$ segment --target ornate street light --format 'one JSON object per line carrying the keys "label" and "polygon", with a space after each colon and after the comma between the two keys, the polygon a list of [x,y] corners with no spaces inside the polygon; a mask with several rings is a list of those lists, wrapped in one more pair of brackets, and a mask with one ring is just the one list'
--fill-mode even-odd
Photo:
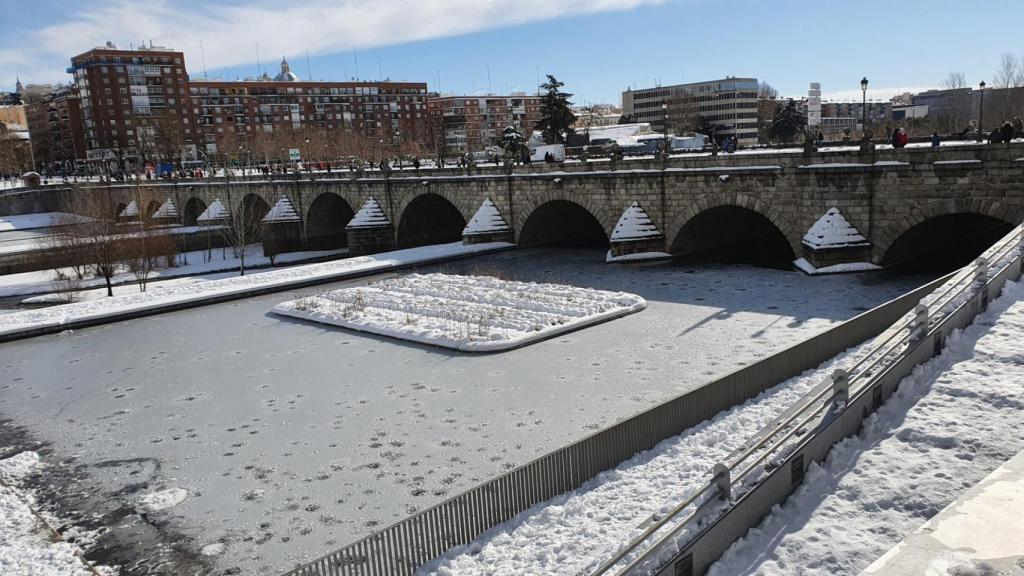
{"label": "ornate street light", "polygon": [[867,132],[866,121],[866,114],[867,110],[866,103],[866,92],[869,82],[867,78],[863,77],[860,83],[862,91],[862,135],[866,136]]}
{"label": "ornate street light", "polygon": [[977,131],[977,142],[983,142],[983,132],[982,127],[983,113],[984,95],[984,91],[986,84],[984,81],[981,81],[979,85],[980,89],[980,96],[979,113]]}

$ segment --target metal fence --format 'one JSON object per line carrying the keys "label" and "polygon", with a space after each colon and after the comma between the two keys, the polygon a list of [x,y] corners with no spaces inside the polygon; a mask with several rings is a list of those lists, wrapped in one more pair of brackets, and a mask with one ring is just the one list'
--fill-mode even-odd
{"label": "metal fence", "polygon": [[283,576],[411,576],[418,568],[453,547],[470,543],[487,530],[511,519],[532,506],[579,487],[586,481],[643,451],[755,396],[766,389],[816,366],[845,350],[879,333],[901,317],[946,278],[935,281],[851,319],[807,340],[638,414],[513,470],[289,572]]}

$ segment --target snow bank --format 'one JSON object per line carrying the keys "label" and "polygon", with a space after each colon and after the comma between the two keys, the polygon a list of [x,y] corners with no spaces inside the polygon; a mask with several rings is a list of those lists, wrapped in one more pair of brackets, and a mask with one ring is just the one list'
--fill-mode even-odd
{"label": "snow bank", "polygon": [[734,544],[708,572],[709,576],[725,576],[735,574],[789,574],[797,570],[804,575],[856,574],[959,496],[963,491],[1024,448],[1024,430],[1020,425],[1024,379],[1024,357],[1019,346],[1024,336],[1024,284],[1008,282],[1003,293],[971,326],[950,336],[944,352],[920,366],[901,382],[896,393],[874,414],[865,421],[862,433],[839,442],[822,464],[809,467],[802,486],[758,526]]}
{"label": "snow bank", "polygon": [[611,242],[653,238],[662,236],[645,210],[640,206],[639,202],[634,201],[622,214],[613,231],[611,237]]}
{"label": "snow bank", "polygon": [[32,510],[37,505],[31,493],[18,487],[16,483],[40,466],[40,458],[36,452],[24,452],[0,461],[0,516],[0,574],[15,576],[92,576],[92,572],[81,560],[82,551],[76,546],[64,541],[52,541],[46,528]]}
{"label": "snow bank", "polygon": [[837,207],[832,207],[821,217],[815,222],[802,239],[802,243],[814,249],[842,248],[849,247],[862,247],[870,244],[866,239],[841,213]]}
{"label": "snow bank", "polygon": [[48,212],[44,213],[38,213],[19,215],[0,216],[0,232],[35,229],[51,227],[71,223],[88,221],[88,218],[68,213],[58,212]]}
{"label": "snow bank", "polygon": [[263,222],[295,222],[301,219],[287,196],[282,196],[273,206],[263,219]]}
{"label": "snow bank", "polygon": [[256,275],[239,276],[205,282],[151,287],[144,292],[75,303],[35,310],[28,310],[0,316],[0,336],[8,336],[27,331],[59,327],[73,322],[96,321],[130,312],[155,311],[171,306],[197,302],[213,298],[241,295],[255,290],[278,289],[301,283],[327,281],[441,259],[485,253],[512,247],[506,243],[486,243],[467,245],[456,243],[421,247],[276,270]]}
{"label": "snow bank", "polygon": [[486,198],[463,231],[462,235],[484,234],[498,232],[505,232],[510,230],[509,226],[504,219],[497,208],[489,198]]}
{"label": "snow bank", "polygon": [[386,226],[391,224],[375,198],[369,198],[346,226],[346,229],[351,228],[357,228]]}
{"label": "snow bank", "polygon": [[635,261],[660,260],[672,258],[671,254],[663,252],[644,252],[628,254],[618,256],[614,256],[611,250],[608,250],[606,257],[606,262],[622,262]]}
{"label": "snow bank", "polygon": [[855,262],[838,264],[817,268],[804,258],[799,258],[793,262],[796,267],[809,275],[816,275],[842,273],[871,271],[880,270],[881,267],[869,262]]}
{"label": "snow bank", "polygon": [[137,507],[140,511],[147,512],[153,512],[163,510],[177,505],[184,501],[188,496],[188,492],[184,489],[180,488],[171,488],[146,494],[139,499]]}
{"label": "snow bank", "polygon": [[466,351],[483,352],[503,350],[520,346],[575,329],[642,310],[647,304],[641,297],[628,293],[579,288],[565,285],[529,283],[503,280],[488,276],[467,276],[440,274],[414,275],[380,281],[364,286],[340,289],[282,303],[272,308],[275,313],[376,334]]}
{"label": "snow bank", "polygon": [[834,368],[858,354],[866,345],[861,345],[821,365],[763,392],[754,398],[657,445],[610,470],[603,472],[577,489],[537,505],[487,532],[467,546],[456,547],[424,566],[420,573],[450,576],[480,576],[529,574],[533,576],[560,576],[568,574],[588,574],[642,530],[654,515],[663,516],[684,497],[708,483],[712,466],[747,445],[750,432],[768,425],[802,397],[821,383]]}

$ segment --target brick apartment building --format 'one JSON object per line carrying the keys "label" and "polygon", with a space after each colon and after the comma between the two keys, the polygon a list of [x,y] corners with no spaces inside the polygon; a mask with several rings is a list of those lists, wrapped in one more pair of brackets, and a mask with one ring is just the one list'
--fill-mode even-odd
{"label": "brick apartment building", "polygon": [[109,41],[105,46],[98,47],[73,57],[68,72],[73,74],[81,106],[88,161],[106,163],[108,169],[117,170],[119,166],[134,166],[143,159],[158,157],[165,159],[183,154],[182,150],[168,148],[183,148],[189,143],[184,128],[190,117],[188,95],[188,76],[182,52],[152,45],[131,50],[120,50]]}
{"label": "brick apartment building", "polygon": [[85,162],[86,158],[85,126],[78,94],[69,86],[62,86],[57,90],[25,106],[27,125],[34,150],[36,169],[58,173],[65,171],[73,171],[78,164]]}
{"label": "brick apartment building", "polygon": [[[192,80],[189,87],[191,121],[185,132],[202,148],[227,154],[239,149],[254,155],[256,159],[280,157],[282,147],[298,147],[303,155],[318,159],[340,155],[340,148],[333,145],[349,136],[349,140],[361,139],[381,146],[380,154],[393,155],[396,149],[407,150],[411,142],[426,148],[432,140],[427,111],[428,95],[426,82],[324,82],[304,81],[291,71],[287,61],[283,59],[280,73],[273,78],[266,76],[253,80],[239,81]],[[304,150],[307,145],[317,149]]]}
{"label": "brick apartment building", "polygon": [[[212,161],[222,161],[214,155],[279,160],[287,158],[287,147],[308,148],[302,154],[323,159],[327,144],[346,140],[345,134],[378,147],[377,155],[392,155],[415,141],[423,149],[432,146],[432,131],[429,123],[427,83],[417,82],[348,82],[302,81],[283,60],[279,75],[239,81],[193,80],[189,77],[182,52],[151,45],[124,51],[109,43],[73,57],[70,69],[80,104],[85,156],[94,169],[113,171],[139,169],[143,162],[171,162],[206,158]],[[41,109],[37,119],[41,128],[43,115]],[[76,141],[69,134],[62,140]],[[309,146],[319,146],[319,150],[308,150]]]}
{"label": "brick apartment building", "polygon": [[463,96],[447,95],[434,97],[430,101],[429,111],[436,150],[450,155],[482,150],[485,146],[499,143],[504,128],[511,125],[528,137],[541,117],[541,97],[522,94],[514,94],[507,96]]}

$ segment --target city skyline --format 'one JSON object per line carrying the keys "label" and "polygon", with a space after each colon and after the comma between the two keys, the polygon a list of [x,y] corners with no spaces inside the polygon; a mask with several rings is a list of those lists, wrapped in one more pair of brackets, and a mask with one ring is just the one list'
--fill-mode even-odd
{"label": "city skyline", "polygon": [[[244,5],[231,1],[209,6],[186,1],[100,3],[89,0],[61,17],[59,11],[14,5],[8,11],[20,28],[4,29],[0,43],[0,85],[10,90],[17,77],[26,83],[70,82],[65,70],[71,57],[110,40],[123,48],[148,42],[184,51],[192,78],[239,79],[274,70],[284,55],[303,79],[341,81],[356,76],[363,80],[389,79],[427,82],[432,91],[461,94],[534,92],[538,80],[551,73],[563,81],[578,103],[618,103],[625,88],[668,85],[727,76],[753,76],[768,81],[785,96],[802,96],[809,81],[821,81],[824,99],[858,98],[860,76],[871,78],[869,97],[884,100],[899,92],[932,89],[951,71],[963,72],[970,86],[993,77],[1001,54],[1013,48],[997,35],[983,33],[985,21],[1024,14],[1024,7],[1010,2],[989,2],[986,10],[968,14],[952,2],[861,3],[820,5],[793,0],[766,6],[748,0],[741,10],[722,12],[720,3],[702,0],[629,0],[526,2],[391,2],[378,6],[355,0],[334,5],[319,0],[284,8],[261,2]],[[734,31],[704,42],[684,23],[695,20],[714,30]],[[936,33],[953,14],[959,25],[957,33]],[[867,41],[855,39],[851,30],[866,30]],[[842,18],[842,32],[833,29]],[[894,22],[892,35],[884,27]]]}

